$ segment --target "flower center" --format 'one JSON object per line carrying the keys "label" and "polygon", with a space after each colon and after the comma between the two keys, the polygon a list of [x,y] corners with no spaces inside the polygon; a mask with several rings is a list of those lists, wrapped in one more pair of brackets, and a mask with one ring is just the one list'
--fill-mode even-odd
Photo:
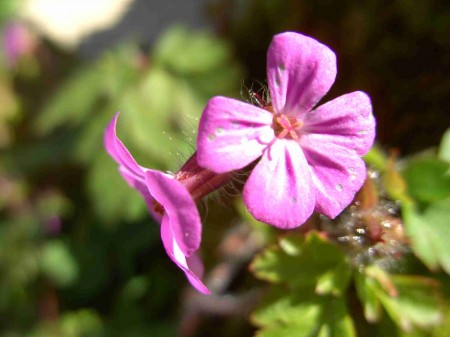
{"label": "flower center", "polygon": [[282,139],[286,138],[296,140],[300,139],[296,131],[303,126],[303,123],[294,117],[289,117],[283,114],[274,114],[273,121],[273,127],[275,134],[278,139]]}

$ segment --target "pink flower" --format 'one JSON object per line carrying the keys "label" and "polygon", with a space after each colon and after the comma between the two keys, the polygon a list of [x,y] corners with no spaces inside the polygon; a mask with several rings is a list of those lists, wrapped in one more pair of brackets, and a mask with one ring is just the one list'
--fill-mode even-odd
{"label": "pink flower", "polygon": [[218,173],[241,169],[259,158],[244,187],[243,198],[248,209],[256,219],[286,229],[298,226],[305,222],[314,210],[333,218],[337,216],[351,201],[362,185],[366,174],[365,164],[360,157],[368,152],[373,143],[375,132],[375,123],[369,98],[364,92],[355,92],[344,95],[320,106],[316,107],[321,98],[327,93],[336,76],[336,56],[328,47],[309,37],[294,32],[287,32],[275,36],[268,50],[267,59],[268,83],[272,104],[258,107],[226,97],[214,97],[208,102],[200,121],[198,141],[198,164]]}
{"label": "pink flower", "polygon": [[202,228],[198,211],[195,202],[185,184],[181,183],[175,176],[142,167],[138,164],[116,134],[116,126],[118,115],[117,113],[106,129],[104,140],[106,149],[111,156],[119,165],[119,170],[129,185],[139,191],[145,199],[151,214],[161,225],[161,236],[164,247],[168,255],[179,268],[183,270],[190,283],[200,292],[206,294],[211,293],[200,279],[203,269],[203,265],[195,252],[200,247]]}
{"label": "pink flower", "polygon": [[15,67],[20,58],[26,55],[32,54],[36,46],[36,39],[27,28],[26,26],[19,22],[12,22],[7,25],[3,33],[3,47],[7,64],[11,68]]}

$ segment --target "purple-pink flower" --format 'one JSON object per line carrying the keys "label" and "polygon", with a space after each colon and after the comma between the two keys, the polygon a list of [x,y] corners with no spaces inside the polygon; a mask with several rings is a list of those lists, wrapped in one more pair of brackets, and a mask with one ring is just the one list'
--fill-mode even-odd
{"label": "purple-pink flower", "polygon": [[161,236],[164,247],[168,255],[179,268],[183,270],[190,283],[200,292],[206,294],[211,293],[200,279],[203,272],[203,266],[196,253],[200,245],[202,228],[196,204],[189,190],[175,176],[142,167],[135,160],[116,134],[116,126],[118,115],[117,113],[105,131],[104,140],[106,149],[111,156],[119,165],[119,170],[129,185],[139,191],[146,201],[150,212],[157,221],[161,223]]}
{"label": "purple-pink flower", "polygon": [[36,46],[36,39],[27,28],[25,25],[19,22],[10,22],[5,28],[3,34],[3,47],[7,64],[11,68],[15,67],[20,58],[24,56],[32,53]]}
{"label": "purple-pink flower", "polygon": [[274,36],[267,54],[267,72],[271,103],[263,107],[259,107],[225,97],[214,97],[208,102],[200,121],[198,141],[198,164],[217,173],[242,169],[259,158],[244,187],[243,199],[250,212],[256,219],[283,228],[292,228],[303,224],[314,210],[334,219],[352,200],[364,181],[366,174],[365,164],[361,158],[372,146],[375,134],[375,122],[369,97],[363,92],[349,93],[317,107],[318,103],[334,82],[336,74],[336,56],[328,47],[309,37],[293,32],[287,32]]}

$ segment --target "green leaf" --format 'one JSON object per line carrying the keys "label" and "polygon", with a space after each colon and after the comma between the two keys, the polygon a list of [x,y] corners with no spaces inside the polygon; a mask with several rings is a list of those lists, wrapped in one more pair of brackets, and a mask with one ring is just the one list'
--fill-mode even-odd
{"label": "green leaf", "polygon": [[420,258],[430,269],[435,270],[439,267],[438,259],[433,249],[429,249],[433,246],[433,236],[432,231],[419,212],[414,204],[410,203],[407,203],[402,206],[403,219],[406,231],[410,239],[412,249],[416,256]]}
{"label": "green leaf", "polygon": [[364,159],[369,165],[382,172],[386,169],[387,161],[387,156],[378,144],[374,144],[374,145],[370,150],[364,157]]}
{"label": "green leaf", "polygon": [[381,305],[374,291],[374,283],[376,282],[373,278],[369,277],[364,273],[359,272],[355,274],[355,285],[358,296],[363,306],[364,314],[367,321],[371,323],[376,322],[380,319],[381,311]]}
{"label": "green leaf", "polygon": [[319,320],[321,311],[320,300],[319,296],[314,296],[313,289],[308,289],[302,293],[298,292],[286,292],[286,289],[279,287],[274,287],[254,313],[251,318],[253,323],[261,327],[266,327],[267,330],[263,336],[271,336],[270,329],[291,329],[290,325],[295,325],[299,332],[298,336],[309,336],[308,331],[313,330]]}
{"label": "green leaf", "polygon": [[402,207],[404,220],[406,230],[411,239],[411,245],[415,254],[431,269],[434,270],[441,266],[446,272],[450,274],[450,248],[448,244],[450,241],[450,227],[447,220],[450,219],[450,197],[431,204],[422,214],[418,212],[414,205],[405,205]]}
{"label": "green leaf", "polygon": [[438,158],[449,163],[450,163],[450,128],[448,129],[447,129],[442,138],[441,141],[438,152]]}
{"label": "green leaf", "polygon": [[434,202],[450,196],[450,164],[437,159],[427,158],[425,159],[417,159],[411,161],[403,172],[403,176],[405,177],[408,187],[408,191],[411,196],[421,202],[426,203]]}
{"label": "green leaf", "polygon": [[312,288],[304,288],[289,292],[280,287],[276,287],[272,291],[253,314],[251,319],[253,323],[262,328],[257,332],[256,336],[261,337],[310,337],[314,336],[321,337],[352,337],[356,335],[353,323],[348,313],[343,299],[329,296],[317,296]]}
{"label": "green leaf", "polygon": [[251,268],[257,277],[275,283],[285,283],[294,287],[313,286],[319,294],[331,293],[338,294],[346,289],[351,274],[349,265],[343,252],[334,244],[323,238],[313,231],[305,237],[298,235],[290,235],[285,237],[280,240],[279,245],[267,249],[253,261]]}
{"label": "green leaf", "polygon": [[346,308],[345,303],[343,299],[331,299],[328,301],[324,301],[322,307],[322,313],[319,332],[318,337],[356,337],[356,332],[354,327],[353,322]]}
{"label": "green leaf", "polygon": [[94,105],[97,100],[102,81],[102,75],[95,66],[84,69],[80,71],[63,84],[56,94],[54,94],[40,113],[35,127],[40,134],[46,134],[56,128],[64,124],[73,126],[77,125],[91,112]]}
{"label": "green leaf", "polygon": [[62,287],[68,286],[74,283],[78,277],[79,273],[79,270],[77,262],[66,245],[61,240],[54,240],[46,243],[42,249],[41,258],[41,266],[45,275],[56,284]]}
{"label": "green leaf", "polygon": [[415,327],[425,328],[438,325],[442,319],[442,315],[438,303],[437,284],[434,280],[414,276],[394,275],[392,279],[398,291],[398,296],[390,296],[379,288],[376,289],[377,295],[383,306],[394,321],[406,331],[410,331]]}
{"label": "green leaf", "polygon": [[168,66],[172,70],[182,73],[199,73],[206,72],[221,66],[229,59],[230,55],[229,48],[224,42],[217,39],[206,32],[202,33],[195,33],[185,27],[175,27],[168,31],[160,40],[156,46],[154,56],[156,61],[161,62]]}
{"label": "green leaf", "polygon": [[[98,114],[98,110],[104,108],[104,105],[108,105],[120,98],[126,88],[128,88],[137,81],[140,75],[133,63],[138,58],[137,53],[137,49],[131,46],[124,46],[112,52],[107,53],[96,63],[80,69],[61,85],[57,92],[51,97],[44,107],[36,121],[34,126],[38,133],[42,134],[46,134],[61,126],[78,127],[88,118]],[[116,112],[116,107],[111,113]]]}
{"label": "green leaf", "polygon": [[450,248],[449,244],[450,240],[450,228],[449,224],[450,214],[450,197],[439,201],[429,206],[425,211],[423,215],[423,222],[430,228],[431,240],[430,250],[433,250],[441,267],[450,275]]}
{"label": "green leaf", "polygon": [[145,204],[140,194],[129,186],[126,183],[119,173],[117,163],[104,152],[100,152],[97,157],[87,177],[87,187],[92,203],[94,210],[101,219],[103,224],[107,224],[118,223],[120,219],[130,220],[135,219],[144,213],[145,208]]}
{"label": "green leaf", "polygon": [[395,323],[405,331],[412,331],[416,328],[427,328],[438,325],[441,321],[441,309],[439,305],[438,284],[435,280],[418,276],[400,275],[389,275],[376,266],[372,266],[368,268],[356,278],[356,283],[358,295],[364,305],[366,318],[379,320],[379,304],[381,304]]}

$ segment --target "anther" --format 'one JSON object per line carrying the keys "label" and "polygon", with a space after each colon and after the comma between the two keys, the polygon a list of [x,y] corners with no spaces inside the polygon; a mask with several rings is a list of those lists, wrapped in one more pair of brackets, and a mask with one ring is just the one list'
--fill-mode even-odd
{"label": "anther", "polygon": [[276,135],[278,139],[282,139],[286,137],[296,140],[299,138],[296,129],[300,128],[304,124],[300,121],[299,121],[294,117],[288,117],[283,114],[274,115],[273,122],[273,128]]}

